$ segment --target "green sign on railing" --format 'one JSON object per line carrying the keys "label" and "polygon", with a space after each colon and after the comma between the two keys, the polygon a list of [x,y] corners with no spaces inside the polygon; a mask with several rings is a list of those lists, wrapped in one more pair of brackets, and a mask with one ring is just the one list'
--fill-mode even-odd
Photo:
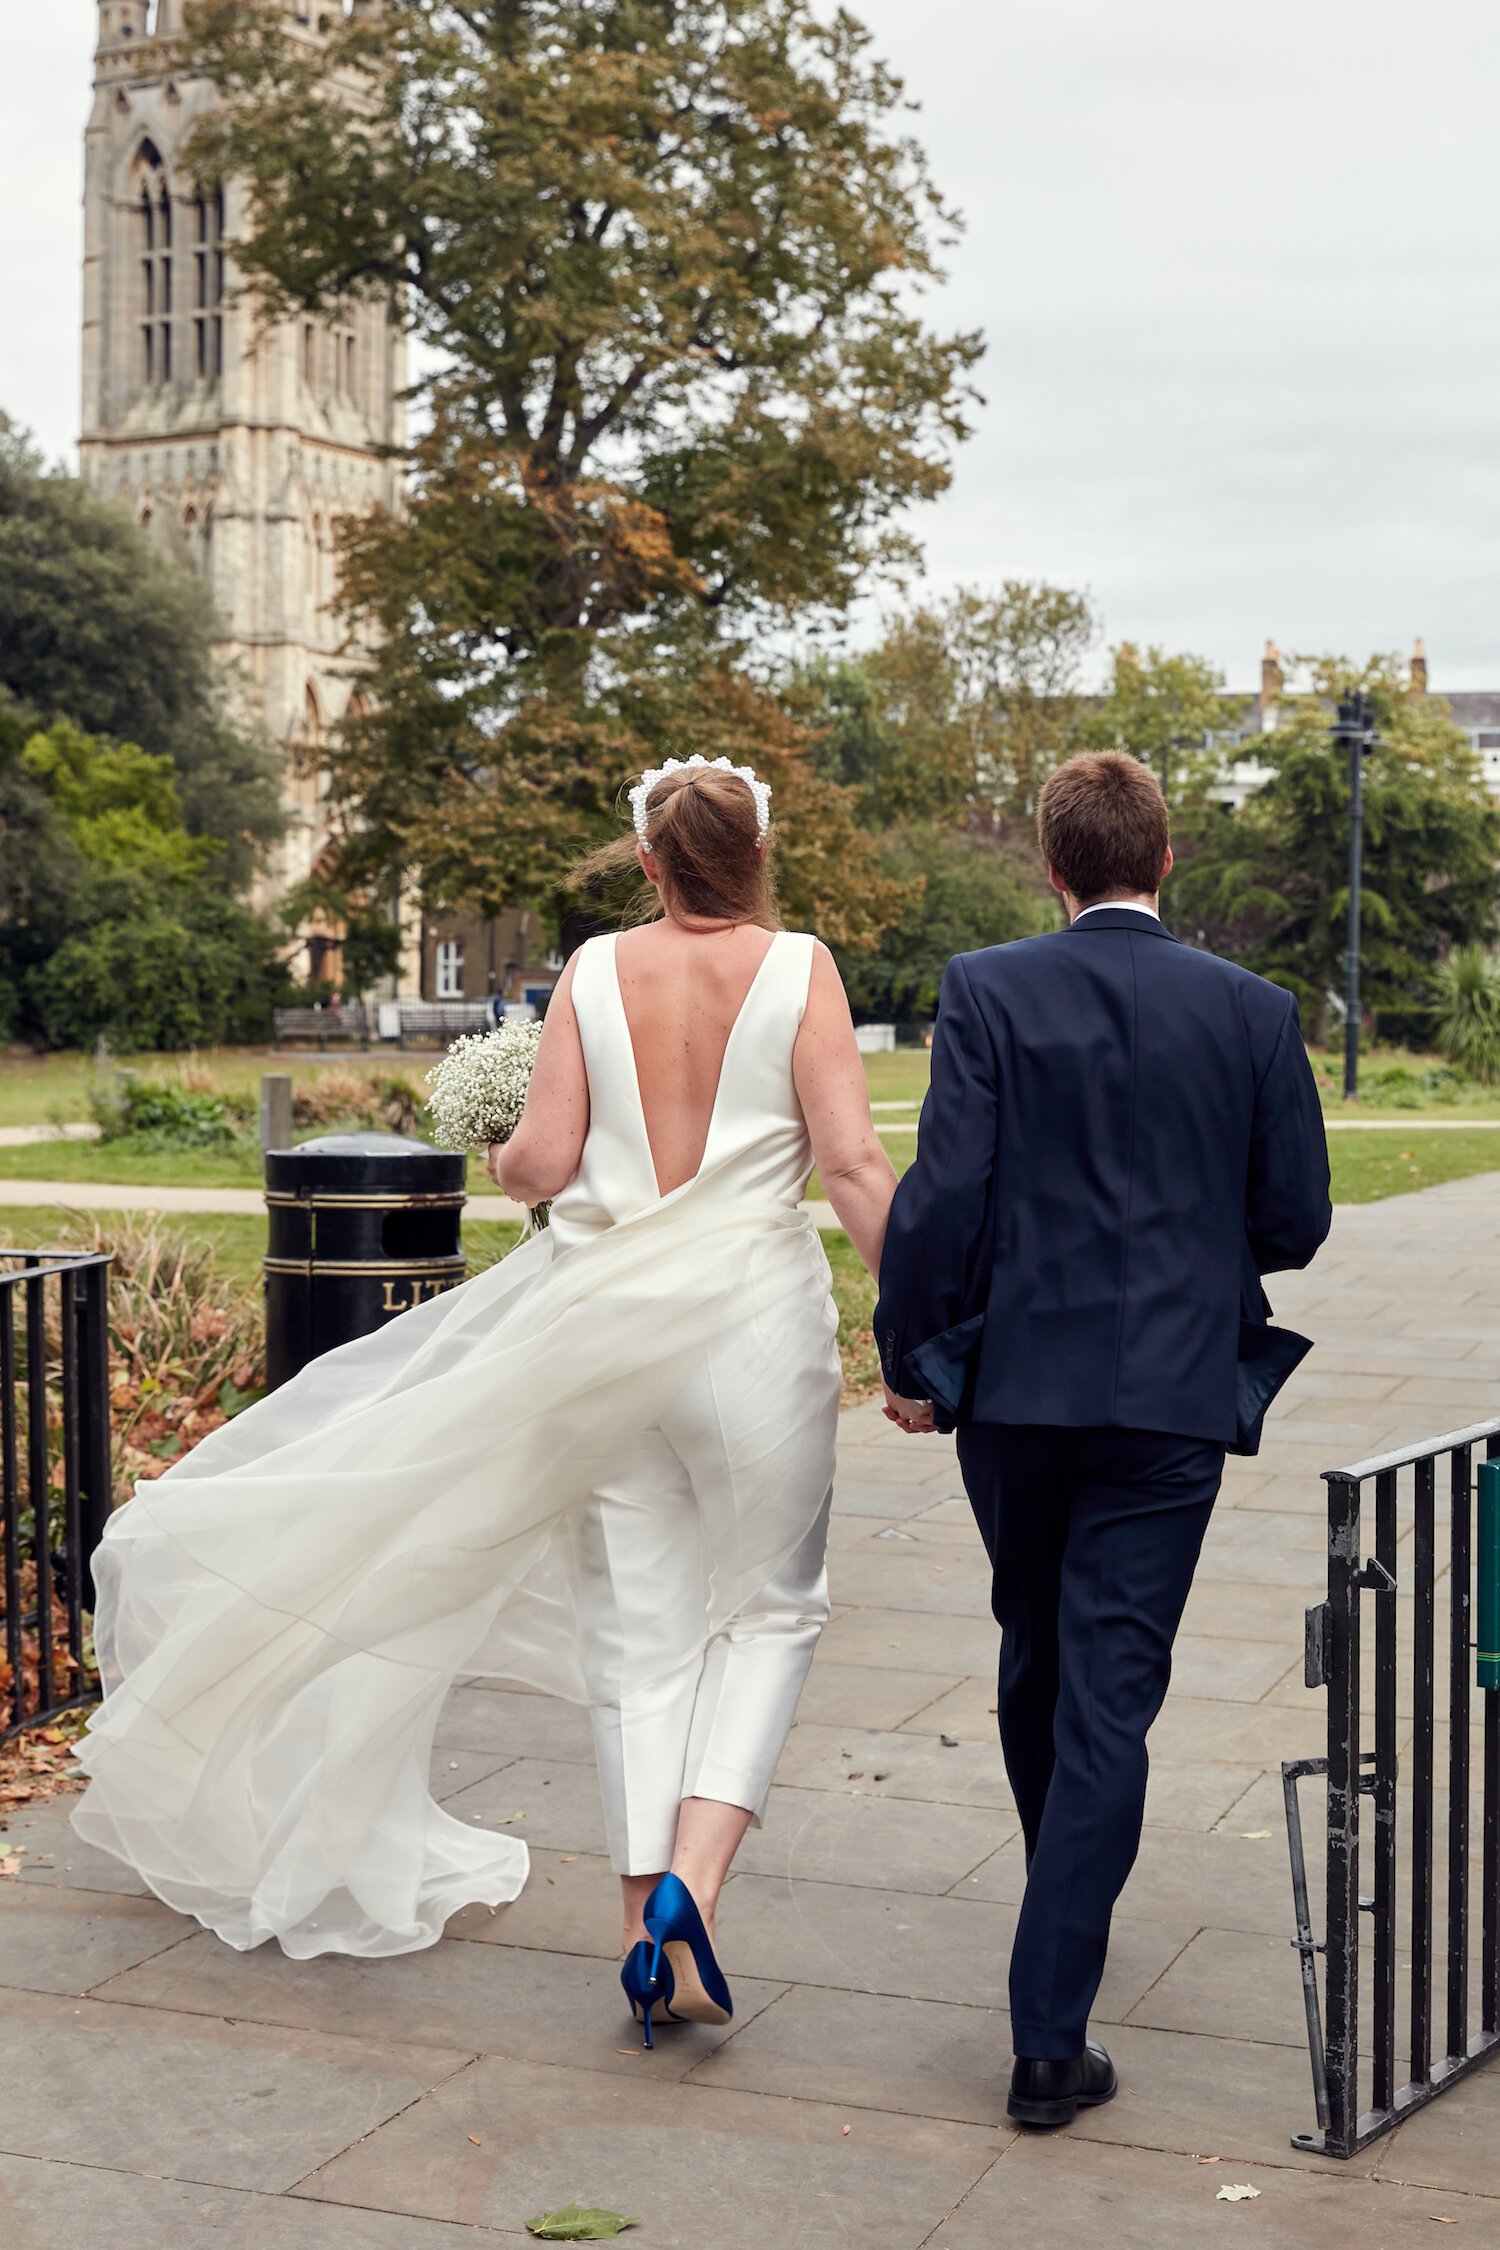
{"label": "green sign on railing", "polygon": [[1487,1461],[1479,1466],[1477,1476],[1477,1527],[1476,1679],[1479,1689],[1500,1690],[1500,1461]]}

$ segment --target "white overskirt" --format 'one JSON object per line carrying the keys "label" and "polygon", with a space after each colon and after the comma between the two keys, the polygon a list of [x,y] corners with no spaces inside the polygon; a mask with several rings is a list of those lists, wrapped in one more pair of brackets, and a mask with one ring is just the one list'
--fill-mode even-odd
{"label": "white overskirt", "polygon": [[[288,1954],[390,1955],[430,1945],[458,1906],[511,1900],[527,1879],[525,1842],[460,1823],[431,1800],[426,1775],[439,1708],[455,1679],[491,1675],[582,1701],[616,1700],[692,1659],[771,1579],[813,1528],[807,1449],[832,1455],[838,1379],[827,1257],[807,1215],[778,1205],[754,1212],[703,1178],[633,1218],[569,1248],[541,1233],[483,1274],[324,1357],[213,1435],[115,1514],[96,1557],[96,1642],[107,1693],[78,1752],[90,1783],[73,1817],[80,1835],[130,1863],[159,1897],[244,1949],[274,1937]],[[584,1686],[571,1516],[661,1417],[712,1337],[742,1371],[733,1420],[734,1535],[711,1554],[707,1615],[641,1614]]]}

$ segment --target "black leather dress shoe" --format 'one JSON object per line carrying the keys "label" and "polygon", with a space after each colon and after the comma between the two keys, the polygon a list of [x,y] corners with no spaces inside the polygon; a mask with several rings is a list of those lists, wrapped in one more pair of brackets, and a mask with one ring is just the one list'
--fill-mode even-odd
{"label": "black leather dress shoe", "polygon": [[1100,2045],[1088,2044],[1080,2055],[1062,2061],[1016,2057],[1007,2112],[1012,2121],[1035,2127],[1057,2127],[1071,2122],[1080,2108],[1101,2105],[1111,2100],[1118,2090],[1118,2077],[1109,2055]]}

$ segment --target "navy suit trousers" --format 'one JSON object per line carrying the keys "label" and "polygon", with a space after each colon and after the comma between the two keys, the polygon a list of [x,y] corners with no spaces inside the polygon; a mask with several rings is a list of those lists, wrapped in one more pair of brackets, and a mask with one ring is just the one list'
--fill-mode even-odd
{"label": "navy suit trousers", "polygon": [[1001,1628],[998,1709],[1002,1747],[1025,1838],[1028,1876],[1009,1972],[1013,2048],[1017,2055],[1058,2060],[1080,2053],[1104,1968],[1112,1911],[1138,1853],[1147,1779],[1146,1736],[1168,1692],[1173,1644],[1221,1479],[1225,1448],[1216,1443],[1152,1431],[970,1423],[958,1431],[959,1464],[993,1570],[992,1610]]}

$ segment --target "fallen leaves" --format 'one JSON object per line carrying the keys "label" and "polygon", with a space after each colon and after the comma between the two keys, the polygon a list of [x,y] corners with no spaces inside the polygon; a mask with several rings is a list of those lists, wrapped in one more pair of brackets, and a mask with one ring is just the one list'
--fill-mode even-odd
{"label": "fallen leaves", "polygon": [[9,1811],[45,1800],[76,1788],[82,1779],[71,1750],[81,1731],[86,1713],[71,1711],[49,1725],[20,1732],[0,1745],[0,1822]]}
{"label": "fallen leaves", "polygon": [[1228,2203],[1235,2203],[1259,2198],[1262,2191],[1249,2184],[1224,2185],[1217,2191],[1216,2200]]}
{"label": "fallen leaves", "polygon": [[635,2219],[596,2208],[586,2208],[574,2204],[525,2222],[528,2233],[537,2238],[550,2241],[593,2241],[611,2239],[638,2223]]}

